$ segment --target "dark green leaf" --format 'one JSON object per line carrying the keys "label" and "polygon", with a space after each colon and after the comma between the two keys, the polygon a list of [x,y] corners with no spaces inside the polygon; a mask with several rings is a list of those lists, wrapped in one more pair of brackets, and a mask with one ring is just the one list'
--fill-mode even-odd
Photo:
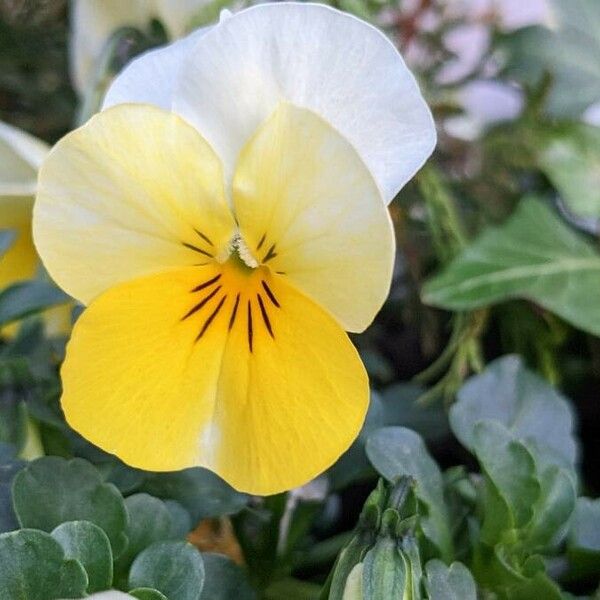
{"label": "dark green leaf", "polygon": [[135,560],[131,568],[129,579],[129,588],[153,588],[160,591],[170,600],[200,600],[204,579],[204,569],[201,555],[194,546],[185,542],[159,542],[145,549]]}
{"label": "dark green leaf", "polygon": [[83,567],[87,573],[88,581],[87,592],[91,593],[108,589],[112,583],[113,568],[111,547],[108,538],[102,529],[88,521],[72,521],[61,524],[50,534],[63,548],[66,558],[77,560]]}
{"label": "dark green leaf", "polygon": [[60,544],[49,535],[40,531],[25,529],[0,535],[0,598],[8,600],[50,600],[72,598],[80,598],[86,594],[87,578],[84,569],[78,561],[66,558]]}
{"label": "dark green leaf", "polygon": [[362,563],[362,599],[367,600],[382,600],[386,598],[404,598],[406,589],[409,585],[409,577],[408,566],[396,540],[389,537],[382,537],[376,543],[366,554]]}
{"label": "dark green leaf", "polygon": [[69,301],[69,297],[52,283],[45,281],[29,281],[12,284],[13,285],[0,292],[0,325],[4,325],[13,321],[18,320],[46,309],[59,304],[63,304]]}
{"label": "dark green leaf", "polygon": [[503,225],[489,229],[471,244],[439,274],[425,285],[422,295],[425,303],[456,311],[471,310],[513,298],[530,299],[579,328],[600,336],[600,304],[588,300],[600,296],[600,257],[591,244],[572,230],[544,203],[534,198],[527,198],[521,201],[516,211]]}
{"label": "dark green leaf", "polygon": [[255,600],[256,594],[249,584],[243,570],[228,558],[222,555],[214,553],[202,553],[205,572],[205,581],[201,596],[202,600],[227,600],[235,598],[237,600]]}
{"label": "dark green leaf", "polygon": [[118,557],[127,542],[124,533],[127,521],[127,515],[122,497],[114,486],[103,482],[97,470],[89,463],[81,459],[66,460],[58,457],[43,457],[31,463],[16,476],[13,485],[13,492],[15,511],[22,526],[34,528],[49,532],[65,521],[89,520],[104,530],[110,540],[114,556]]}
{"label": "dark green leaf", "polygon": [[236,513],[247,503],[248,497],[236,491],[213,472],[200,468],[192,468],[177,472],[151,474],[139,490],[159,498],[176,500],[187,509],[195,523],[205,518]]}

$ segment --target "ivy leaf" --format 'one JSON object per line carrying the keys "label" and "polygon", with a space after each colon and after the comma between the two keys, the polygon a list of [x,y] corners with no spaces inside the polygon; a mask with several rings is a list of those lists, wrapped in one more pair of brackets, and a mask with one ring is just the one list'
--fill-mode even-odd
{"label": "ivy leaf", "polygon": [[450,425],[454,434],[467,449],[474,450],[474,433],[477,423],[483,420],[492,420],[504,425],[511,434],[528,446],[540,463],[558,464],[573,471],[577,454],[577,446],[574,434],[574,419],[573,412],[567,399],[546,381],[525,367],[518,356],[509,355],[491,362],[481,374],[469,378],[459,391],[455,402],[449,412]]}
{"label": "ivy leaf", "polygon": [[513,215],[501,226],[488,229],[451,262],[445,270],[427,282],[422,291],[423,301],[428,304],[456,311],[472,310],[513,298],[528,299],[555,313],[573,325],[596,335],[600,335],[600,303],[590,302],[590,298],[600,297],[600,256],[584,238],[570,229],[551,209],[538,199],[528,197],[521,201]]}
{"label": "ivy leaf", "polygon": [[237,600],[256,600],[256,594],[248,582],[243,570],[231,560],[225,556],[215,553],[202,553],[205,572],[205,581],[201,596],[201,600],[229,600],[233,598]]}
{"label": "ivy leaf", "polygon": [[424,534],[439,549],[443,556],[449,558],[452,554],[452,542],[449,528],[448,517],[444,496],[442,475],[438,466],[431,457],[421,437],[412,430],[401,427],[387,427],[375,431],[368,439],[366,448],[369,459],[377,471],[391,482],[404,475],[413,477],[417,482],[415,491],[417,498],[427,506],[426,514],[421,517],[420,521]]}
{"label": "ivy leaf", "polygon": [[476,586],[473,577],[467,567],[459,562],[454,562],[449,567],[439,560],[435,559],[429,561],[425,568],[426,572],[425,587],[427,591],[429,600],[477,600],[477,595]]}
{"label": "ivy leaf", "polygon": [[113,568],[111,547],[108,538],[102,529],[88,521],[70,521],[62,524],[55,528],[51,535],[63,548],[66,558],[77,560],[83,567],[87,573],[88,581],[87,591],[90,593],[105,590],[112,584]]}
{"label": "ivy leaf", "polygon": [[152,588],[159,591],[171,600],[200,600],[204,579],[204,568],[201,556],[195,547],[185,542],[159,542],[150,546],[137,556],[132,565],[129,577],[129,589]]}
{"label": "ivy leaf", "polygon": [[84,597],[88,582],[86,572],[78,561],[66,558],[61,545],[49,534],[35,530],[23,529],[21,530],[0,535],[0,598],[14,600],[51,600]]}
{"label": "ivy leaf", "polygon": [[17,474],[13,483],[14,508],[21,527],[28,527],[50,532],[63,522],[81,520],[90,521],[102,529],[110,540],[114,556],[118,557],[126,545],[125,531],[127,520],[127,515],[122,497],[114,485],[103,482],[99,473],[90,463],[81,459],[66,460],[58,457],[45,457],[35,460]]}
{"label": "ivy leaf", "polygon": [[0,326],[15,321],[44,310],[51,307],[68,302],[70,298],[53,284],[49,282],[40,280],[38,281],[28,281],[16,283],[3,290],[0,294]]}

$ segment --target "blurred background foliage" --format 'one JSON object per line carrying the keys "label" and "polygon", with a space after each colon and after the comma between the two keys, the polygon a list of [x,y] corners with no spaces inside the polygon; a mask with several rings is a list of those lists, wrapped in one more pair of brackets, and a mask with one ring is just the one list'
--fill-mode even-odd
{"label": "blurred background foliage", "polygon": [[[412,598],[473,598],[475,580],[480,598],[567,598],[569,593],[594,595],[600,570],[600,507],[592,498],[600,494],[600,299],[600,2],[593,0],[339,0],[330,4],[379,25],[399,47],[422,87],[438,125],[439,143],[433,158],[390,206],[399,246],[391,295],[369,331],[354,338],[370,374],[373,390],[372,406],[360,438],[327,474],[303,489],[267,499],[248,499],[202,469],[163,475],[134,471],[86,442],[66,426],[59,406],[60,384],[58,373],[66,339],[40,312],[67,301],[42,274],[0,291],[0,326],[5,334],[0,350],[0,532],[29,527],[38,531],[28,543],[48,546],[48,572],[63,568],[65,540],[86,538],[105,566],[86,566],[88,588],[79,570],[69,571],[73,587],[82,590],[153,588],[155,592],[135,592],[139,598],[169,598],[169,582],[155,580],[152,566],[176,554],[199,577],[191,582],[189,599],[204,581],[203,598],[254,597],[250,582],[263,598],[359,598],[347,585],[348,577],[381,580],[388,571],[413,580]],[[143,23],[124,22],[107,36],[84,91],[74,89],[71,77],[73,8],[66,0],[0,0],[0,119],[51,144],[95,111],[111,76],[137,54],[170,38],[173,30],[153,12]],[[225,2],[204,3],[191,17],[188,28],[213,22]],[[90,508],[90,492],[110,495],[106,515]],[[185,537],[203,551],[204,566],[199,568],[181,540]],[[5,538],[0,554],[16,556],[19,538]],[[366,502],[379,474],[393,483]],[[62,486],[79,486],[70,506],[59,493]],[[391,598],[387,589],[361,591],[365,598]],[[143,533],[145,522],[163,522],[149,538]],[[11,248],[11,234],[2,231],[1,250]],[[233,586],[218,596],[219,580]],[[81,309],[65,304],[72,320]],[[403,483],[400,502],[398,477],[411,476]],[[87,524],[56,529],[73,520]],[[49,599],[33,590],[27,598]]]}

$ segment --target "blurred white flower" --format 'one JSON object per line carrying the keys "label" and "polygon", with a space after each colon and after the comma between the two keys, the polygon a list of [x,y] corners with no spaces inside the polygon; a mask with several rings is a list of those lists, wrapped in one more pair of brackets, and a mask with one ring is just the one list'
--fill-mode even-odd
{"label": "blurred white flower", "polygon": [[464,110],[464,114],[446,119],[445,124],[446,131],[454,137],[470,141],[480,136],[486,128],[497,123],[514,119],[521,113],[524,104],[523,93],[519,88],[497,80],[476,80],[468,83],[459,90],[457,100]]}
{"label": "blurred white flower", "polygon": [[145,30],[154,18],[162,23],[170,40],[178,39],[188,32],[194,18],[204,6],[210,4],[210,0],[73,0],[71,19],[71,40],[70,55],[72,80],[78,92],[82,94],[93,79],[94,67],[111,35],[121,27],[133,27]]}

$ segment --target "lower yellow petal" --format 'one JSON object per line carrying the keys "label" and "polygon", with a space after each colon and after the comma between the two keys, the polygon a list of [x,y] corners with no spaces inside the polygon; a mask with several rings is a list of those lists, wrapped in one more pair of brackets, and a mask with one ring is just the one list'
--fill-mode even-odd
{"label": "lower yellow petal", "polygon": [[62,402],[68,422],[91,441],[134,466],[150,470],[174,470],[197,465],[212,469],[240,491],[266,495],[299,486],[329,467],[351,443],[360,430],[368,404],[368,383],[366,373],[352,344],[333,318],[266,268],[247,270],[233,259],[224,264],[178,270],[141,279],[110,289],[91,304],[76,324],[62,371],[64,390]]}

